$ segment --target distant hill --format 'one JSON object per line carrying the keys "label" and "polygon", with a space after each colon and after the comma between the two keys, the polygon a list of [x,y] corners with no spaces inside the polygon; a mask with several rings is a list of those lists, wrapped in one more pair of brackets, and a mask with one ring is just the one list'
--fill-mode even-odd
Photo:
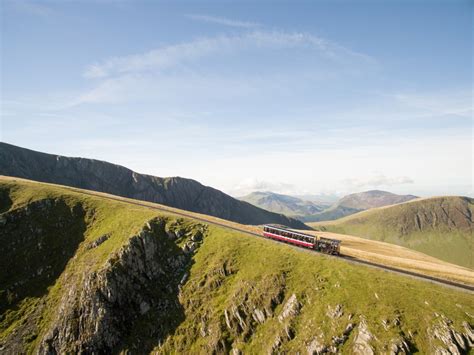
{"label": "distant hill", "polygon": [[376,190],[367,191],[358,193],[354,193],[343,197],[335,204],[323,211],[305,219],[305,220],[314,222],[321,221],[333,220],[347,216],[367,209],[391,205],[408,201],[415,199],[418,196],[410,195],[399,195],[384,191]]}
{"label": "distant hill", "polygon": [[417,196],[411,195],[399,195],[385,191],[377,190],[367,191],[358,193],[354,193],[346,196],[339,200],[338,205],[348,208],[363,210],[395,204],[409,201],[417,198]]}
{"label": "distant hill", "polygon": [[309,228],[300,221],[256,207],[246,202],[238,200],[214,188],[205,186],[194,180],[178,177],[171,177],[165,178],[141,174],[135,172],[125,167],[98,160],[67,157],[43,153],[0,142],[0,175],[4,175],[64,185],[103,192],[125,197],[164,204],[169,206],[222,218],[244,224],[254,224],[276,223],[296,228]]}
{"label": "distant hill", "polygon": [[474,199],[466,197],[452,196],[450,197],[436,197],[416,200],[391,206],[373,209],[355,214],[335,221],[314,223],[310,225],[316,228],[344,234],[348,234],[375,240],[379,240],[411,248],[446,261],[463,266],[474,268],[474,241],[473,237],[474,213]]}
{"label": "distant hill", "polygon": [[307,216],[323,211],[328,206],[318,204],[291,196],[269,192],[253,192],[245,196],[239,198],[240,200],[245,201],[259,207],[273,212],[280,213],[300,219],[303,219]]}
{"label": "distant hill", "polygon": [[338,195],[334,194],[326,194],[323,193],[319,194],[310,194],[296,195],[292,195],[292,196],[300,199],[305,201],[309,201],[322,206],[324,205],[329,207],[339,200],[339,199]]}
{"label": "distant hill", "polygon": [[[338,219],[367,209],[400,203],[408,201],[418,197],[411,195],[399,195],[384,191],[376,190],[356,193],[345,196],[331,205],[326,203],[318,203],[293,196],[286,195],[269,192],[254,192],[238,199],[248,202],[256,206],[272,212],[284,214],[298,219],[305,222],[312,222],[332,220]],[[307,195],[310,197],[316,195]]]}

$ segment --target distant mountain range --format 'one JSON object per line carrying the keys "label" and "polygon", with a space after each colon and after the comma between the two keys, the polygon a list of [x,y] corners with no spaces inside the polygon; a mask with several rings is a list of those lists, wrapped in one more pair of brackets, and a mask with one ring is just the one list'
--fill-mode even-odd
{"label": "distant mountain range", "polygon": [[239,198],[240,200],[245,201],[259,207],[273,212],[280,213],[300,219],[303,219],[307,216],[313,215],[322,211],[329,206],[325,205],[321,205],[310,201],[306,201],[296,197],[268,192],[254,192]]}
{"label": "distant mountain range", "polygon": [[474,199],[468,197],[448,196],[419,199],[395,205],[367,210],[335,221],[320,222],[309,225],[315,228],[343,234],[348,234],[370,239],[401,245],[458,265],[474,268]]}
{"label": "distant mountain range", "polygon": [[222,218],[244,224],[250,224],[255,225],[269,223],[275,223],[297,228],[307,229],[308,227],[298,220],[262,209],[243,201],[238,200],[222,192],[211,187],[205,186],[194,180],[178,177],[172,177],[164,178],[137,173],[125,167],[98,160],[68,157],[43,153],[0,142],[0,175],[10,176],[104,192],[120,196],[163,204],[169,206]]}
{"label": "distant mountain range", "polygon": [[365,210],[373,208],[405,202],[417,198],[415,195],[399,195],[384,191],[374,190],[347,195],[332,205],[317,203],[292,196],[278,194],[270,192],[254,192],[239,199],[271,211],[281,213],[294,217],[306,222],[312,222],[328,220],[333,220]]}

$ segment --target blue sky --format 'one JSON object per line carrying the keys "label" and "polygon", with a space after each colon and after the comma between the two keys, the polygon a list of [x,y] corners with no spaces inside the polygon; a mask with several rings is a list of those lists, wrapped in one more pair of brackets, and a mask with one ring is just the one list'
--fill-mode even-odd
{"label": "blue sky", "polygon": [[1,141],[45,152],[106,160],[152,175],[189,177],[238,196],[253,190],[271,190],[283,193],[346,193],[376,188],[421,195],[472,194],[472,154],[473,6],[471,1],[255,1],[251,2],[209,1],[169,2],[151,1],[1,1]]}

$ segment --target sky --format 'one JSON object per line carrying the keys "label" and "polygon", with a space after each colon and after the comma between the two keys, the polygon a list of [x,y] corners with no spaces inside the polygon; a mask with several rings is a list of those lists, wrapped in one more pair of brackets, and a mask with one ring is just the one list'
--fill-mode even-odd
{"label": "sky", "polygon": [[126,166],[138,172],[161,176],[181,176],[194,179],[236,196],[259,190],[291,194],[341,194],[376,189],[427,196],[436,195],[473,195],[473,2],[469,0],[436,1],[187,1],[43,1],[1,0],[0,141],[54,154],[100,159]]}

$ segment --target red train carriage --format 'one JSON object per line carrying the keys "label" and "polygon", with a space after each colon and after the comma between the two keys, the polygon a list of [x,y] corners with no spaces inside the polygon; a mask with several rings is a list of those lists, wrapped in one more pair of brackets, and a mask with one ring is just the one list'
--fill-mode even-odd
{"label": "red train carriage", "polygon": [[340,241],[331,239],[318,237],[291,230],[283,226],[275,225],[265,225],[263,233],[264,236],[270,238],[280,241],[296,245],[310,249],[319,251],[330,254],[339,255],[340,251]]}

